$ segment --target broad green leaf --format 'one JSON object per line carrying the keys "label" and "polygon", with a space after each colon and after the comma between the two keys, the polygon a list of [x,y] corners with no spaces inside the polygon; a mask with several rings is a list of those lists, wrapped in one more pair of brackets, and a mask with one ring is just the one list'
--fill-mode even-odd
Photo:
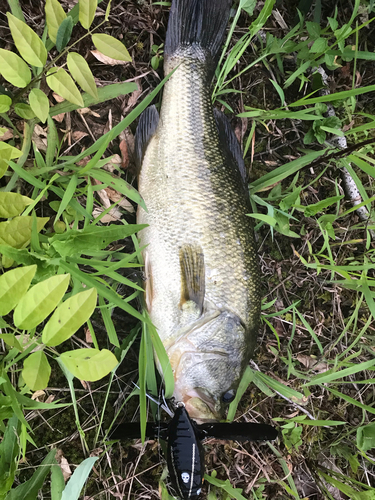
{"label": "broad green leaf", "polygon": [[[204,477],[208,483],[210,483],[221,489],[227,493],[228,493],[229,497],[229,498],[233,498],[237,500],[246,500],[246,496],[245,498],[242,494],[243,489],[239,488],[234,488],[231,484],[229,480],[229,479],[224,480],[218,479],[212,474],[212,475],[205,474]],[[216,499],[216,494],[215,497]]]}
{"label": "broad green leaf", "polygon": [[61,500],[63,491],[65,487],[65,482],[63,474],[60,466],[58,465],[53,465],[51,468],[51,500]]}
{"label": "broad green leaf", "polygon": [[8,192],[0,192],[0,218],[7,218],[14,217],[20,214],[24,210],[26,206],[27,206],[34,201],[32,199],[22,195],[18,193]]}
{"label": "broad green leaf", "polygon": [[275,218],[265,214],[257,214],[253,213],[255,214],[246,214],[250,217],[254,218],[254,219],[262,221],[269,225],[273,227],[275,227],[277,222]]}
{"label": "broad green leaf", "polygon": [[331,30],[333,31],[337,30],[338,26],[338,22],[335,18],[327,17],[327,19],[329,23]]}
{"label": "broad green leaf", "polygon": [[[128,300],[126,300],[118,294],[112,289],[107,286],[103,285],[100,280],[93,278],[88,274],[82,275],[85,274],[78,270],[76,266],[68,263],[60,259],[60,265],[63,269],[72,274],[72,276],[88,286],[92,287],[97,289],[99,294],[101,295],[110,302],[118,307],[119,307],[136,318],[142,321],[146,321],[143,315],[136,309],[128,304]],[[119,348],[119,343],[116,335],[116,339],[111,339],[111,342]],[[136,292],[137,294],[140,292]]]}
{"label": "broad green leaf", "polygon": [[85,29],[89,29],[94,19],[97,6],[97,0],[79,0],[79,20],[81,24]]}
{"label": "broad green leaf", "polygon": [[[11,153],[8,149],[8,151],[4,150],[0,150],[0,180],[4,175],[6,171],[7,171],[10,160]],[[1,142],[0,142],[1,145],[3,143]]]}
{"label": "broad green leaf", "polygon": [[257,3],[256,0],[240,0],[240,2],[239,7],[246,11],[250,16],[252,16]]}
{"label": "broad green leaf", "polygon": [[[21,217],[16,217],[9,221],[1,222],[0,225],[0,244],[3,244],[11,246],[15,248],[20,248],[26,245],[31,238],[32,224],[33,217],[29,216],[19,216]],[[38,218],[37,227],[38,233],[49,220],[48,216],[44,218]]]}
{"label": "broad green leaf", "polygon": [[[138,86],[132,82],[121,83],[108,85],[97,89],[98,93],[98,99],[94,99],[93,97],[86,93],[83,94],[84,106],[89,107],[94,104],[98,104],[106,101],[132,92],[137,90]],[[56,115],[62,113],[70,112],[77,109],[77,105],[71,104],[67,100],[52,107],[50,111],[50,115],[51,117]]]}
{"label": "broad green leaf", "polygon": [[73,20],[71,16],[69,14],[62,22],[58,29],[58,31],[56,37],[56,49],[60,52],[65,48],[69,41],[70,40],[73,28]]}
{"label": "broad green leaf", "polygon": [[305,215],[305,216],[310,217],[314,216],[318,213],[323,211],[325,207],[326,208],[336,203],[341,200],[344,196],[342,195],[340,196],[336,196],[328,198],[325,199],[317,203],[309,205],[308,206],[303,208]]}
{"label": "broad green leaf", "polygon": [[9,96],[5,95],[0,95],[0,113],[5,113],[9,110],[12,103],[12,99]]}
{"label": "broad green leaf", "polygon": [[16,306],[20,299],[24,296],[28,289],[37,269],[37,265],[33,265],[29,266],[16,268],[9,271],[0,276],[0,315],[2,316],[7,314]]}
{"label": "broad green leaf", "polygon": [[375,449],[375,424],[372,423],[357,429],[357,444],[358,448],[365,452],[371,449]]}
{"label": "broad green leaf", "polygon": [[49,111],[49,101],[47,95],[39,89],[35,88],[30,91],[29,97],[29,102],[32,110],[37,117],[44,123],[45,123],[48,117]]}
{"label": "broad green leaf", "polygon": [[82,462],[77,468],[69,480],[62,494],[61,500],[79,500],[81,491],[89,475],[96,460],[98,460],[98,457],[89,457]]}
{"label": "broad green leaf", "polygon": [[67,64],[70,72],[73,77],[80,86],[85,91],[89,94],[96,99],[98,99],[98,93],[94,78],[88,64],[84,58],[80,54],[76,53],[69,53],[67,57]]}
{"label": "broad green leaf", "polygon": [[[6,494],[11,488],[13,484],[18,465],[19,443],[19,435],[21,424],[15,413],[13,416],[8,420],[3,437],[0,443],[0,495],[3,499]],[[22,412],[21,415],[23,417]]]}
{"label": "broad green leaf", "polygon": [[[6,80],[16,87],[24,88],[30,83],[31,79],[31,73],[29,68],[25,62],[16,54],[8,50],[0,49],[0,73],[3,77]],[[10,99],[8,96],[0,96],[3,97],[7,97]]]}
{"label": "broad green leaf", "polygon": [[58,307],[46,325],[43,331],[42,338],[43,343],[50,346],[57,346],[72,336],[91,316],[96,306],[97,296],[97,290],[93,288],[79,293],[71,297]]}
{"label": "broad green leaf", "polygon": [[63,297],[69,284],[70,274],[61,274],[52,277],[34,286],[22,297],[14,311],[14,323],[18,328],[29,330],[35,327],[45,319],[56,307]]}
{"label": "broad green leaf", "polygon": [[70,102],[79,106],[82,107],[84,106],[83,100],[81,94],[75,84],[73,80],[70,76],[64,69],[60,68],[55,72],[51,73],[46,79],[48,86],[59,95]]}
{"label": "broad green leaf", "polygon": [[58,0],[46,0],[45,9],[46,20],[48,29],[49,36],[53,43],[56,43],[56,38],[58,29],[62,22],[66,17],[66,15],[63,9]]}
{"label": "broad green leaf", "polygon": [[118,363],[117,359],[112,352],[106,349],[101,350],[84,348],[77,350],[65,352],[61,354],[60,359],[69,371],[76,377],[82,380],[91,381],[97,381],[110,373],[111,371]]}
{"label": "broad green leaf", "polygon": [[31,65],[39,68],[45,66],[47,58],[47,51],[43,43],[36,33],[25,23],[14,16],[9,11],[7,13],[8,22],[13,40],[22,58]]}
{"label": "broad green leaf", "polygon": [[26,359],[25,359],[22,372],[23,379],[31,390],[42,390],[46,388],[48,384],[51,372],[51,368],[44,352],[40,350],[30,354]]}
{"label": "broad green leaf", "polygon": [[98,251],[105,248],[112,242],[129,236],[139,231],[145,227],[144,225],[129,225],[123,226],[117,226],[113,225],[109,226],[88,226],[81,230],[70,230],[69,232],[59,235],[54,235],[50,240],[51,244],[58,253],[62,256],[70,256],[82,254],[86,251]]}
{"label": "broad green leaf", "polygon": [[130,61],[132,60],[126,48],[120,41],[109,35],[105,34],[92,34],[92,40],[96,48],[105,55],[114,59],[125,61]]}
{"label": "broad green leaf", "polygon": [[[5,142],[0,141],[0,158],[2,157],[2,153],[5,152],[7,153],[7,158],[8,156],[8,152],[10,153],[9,156],[10,159],[14,159],[20,157],[23,153],[18,149],[10,145]],[[8,97],[6,96],[0,96],[0,98],[3,97]]]}
{"label": "broad green leaf", "polygon": [[40,465],[36,469],[31,478],[12,489],[7,496],[5,500],[33,500],[38,498],[38,492],[42,487],[45,482],[46,478],[50,471],[51,467],[58,466],[53,464],[57,464],[56,458],[55,458],[57,450],[53,448],[49,452]]}
{"label": "broad green leaf", "polygon": [[310,47],[310,52],[313,53],[325,52],[325,51],[327,48],[328,44],[328,40],[324,38],[320,37],[314,41],[314,42],[311,48]]}
{"label": "broad green leaf", "polygon": [[24,120],[29,120],[35,117],[35,114],[29,104],[23,103],[16,103],[14,107],[15,112],[22,118],[26,119]]}
{"label": "broad green leaf", "polygon": [[313,40],[315,40],[320,36],[321,28],[319,24],[315,22],[306,21],[306,27],[310,36]]}
{"label": "broad green leaf", "polygon": [[0,339],[1,339],[10,347],[15,348],[22,353],[23,349],[15,335],[11,334],[0,334]]}

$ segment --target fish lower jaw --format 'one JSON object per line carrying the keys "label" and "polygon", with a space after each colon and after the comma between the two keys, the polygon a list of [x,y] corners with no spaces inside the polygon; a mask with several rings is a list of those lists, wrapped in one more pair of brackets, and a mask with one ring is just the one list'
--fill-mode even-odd
{"label": "fish lower jaw", "polygon": [[184,406],[190,417],[198,423],[209,422],[213,422],[221,420],[222,416],[220,412],[215,409],[214,403],[206,400],[202,399],[202,395],[197,391],[195,389],[191,389],[187,392],[183,391],[182,394],[178,389],[178,387],[175,387],[175,392],[174,394],[175,402],[182,402]]}

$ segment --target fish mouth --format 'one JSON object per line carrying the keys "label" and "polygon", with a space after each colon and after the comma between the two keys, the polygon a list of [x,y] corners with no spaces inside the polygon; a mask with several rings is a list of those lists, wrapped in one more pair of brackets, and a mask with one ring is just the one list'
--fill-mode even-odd
{"label": "fish mouth", "polygon": [[218,421],[222,419],[222,417],[220,405],[215,404],[214,399],[206,394],[204,391],[198,388],[188,392],[184,400],[185,407],[190,417],[199,423],[212,422]]}

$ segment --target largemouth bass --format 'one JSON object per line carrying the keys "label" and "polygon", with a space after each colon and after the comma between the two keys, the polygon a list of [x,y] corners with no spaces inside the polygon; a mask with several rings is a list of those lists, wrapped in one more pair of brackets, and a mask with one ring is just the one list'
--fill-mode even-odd
{"label": "largemouth bass", "polygon": [[174,399],[183,402],[191,418],[201,422],[222,419],[225,405],[233,399],[237,386],[254,348],[260,317],[260,278],[251,220],[247,215],[251,209],[245,179],[245,170],[239,144],[225,115],[212,109],[210,88],[227,23],[231,4],[231,0],[173,0],[170,13],[165,48],[165,74],[175,71],[164,87],[160,118],[154,106],[147,109],[141,116],[136,135],[136,148],[141,168],[139,179],[139,191],[144,199],[147,209],[138,208],[137,223],[149,225],[139,233],[141,246],[145,246],[144,253],[146,279],[145,290],[147,309],[169,356],[175,379]]}

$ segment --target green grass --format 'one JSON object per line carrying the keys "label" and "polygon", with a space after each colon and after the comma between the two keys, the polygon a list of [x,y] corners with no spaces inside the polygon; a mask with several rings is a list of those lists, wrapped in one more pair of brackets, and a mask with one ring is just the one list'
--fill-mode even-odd
{"label": "green grass", "polygon": [[[328,7],[316,1],[305,19],[267,0],[260,11],[255,2],[242,0],[236,4],[213,87],[213,102],[238,115],[248,129],[243,138],[245,163],[251,172],[249,187],[264,282],[262,321],[257,356],[244,373],[236,398],[229,408],[228,419],[272,422],[280,427],[279,441],[258,446],[206,442],[206,489],[209,499],[305,498],[301,482],[313,484],[318,498],[336,499],[338,490],[355,500],[375,499],[374,374],[375,305],[373,189],[375,170],[373,135],[375,119],[374,98],[374,48],[366,30],[373,29],[374,5],[357,0],[349,13],[332,9],[329,18],[322,18]],[[42,120],[25,107],[18,117],[14,111],[21,100],[26,104],[31,87],[39,88],[43,69],[31,67],[33,78],[24,88],[11,87],[12,108],[0,87],[0,126],[11,130],[14,136],[0,143],[0,246],[2,274],[17,266],[37,266],[30,285],[47,284],[50,278],[70,272],[69,288],[63,294],[63,302],[91,287],[98,291],[98,306],[93,316],[81,314],[88,328],[71,332],[70,339],[52,346],[43,342],[43,319],[32,329],[22,330],[9,312],[18,307],[26,278],[19,275],[7,300],[14,299],[12,307],[0,317],[0,499],[21,499],[26,488],[35,499],[40,489],[47,498],[77,498],[85,494],[102,499],[109,491],[137,497],[146,493],[156,498],[158,486],[167,499],[165,472],[155,444],[134,447],[111,443],[107,437],[118,419],[140,419],[143,434],[147,420],[156,415],[156,405],[148,401],[146,393],[157,395],[161,390],[152,357],[155,350],[164,368],[164,396],[173,394],[173,377],[163,346],[146,312],[140,312],[142,259],[133,218],[122,211],[122,223],[106,225],[103,218],[121,206],[119,200],[104,208],[96,192],[109,187],[142,207],[143,200],[132,184],[132,177],[116,167],[114,176],[103,168],[118,152],[119,138],[158,95],[169,75],[162,79],[109,130],[81,149],[77,146],[66,154],[62,126],[52,118],[64,112],[79,121],[78,104],[67,100],[50,108],[47,120],[47,147],[42,150],[33,132]],[[102,382],[95,380],[83,386],[65,366],[63,353],[79,351],[84,347],[113,356],[114,367]],[[55,64],[63,63],[66,52],[80,46],[95,29],[110,25],[79,28],[77,6],[71,12],[74,37],[56,54],[52,40],[38,31]],[[106,104],[137,89],[132,81],[98,87],[98,97],[82,92],[84,107]],[[368,221],[358,220],[355,208],[343,192],[341,175],[344,168],[351,176],[369,214]],[[158,70],[164,40],[156,40],[150,54],[134,49],[143,64]],[[338,89],[320,96],[322,83],[316,69],[323,64],[331,70]],[[65,482],[54,450],[61,447],[74,473],[63,494]],[[16,19],[22,19],[26,7],[14,0],[8,5]],[[338,150],[333,136],[345,136],[349,146],[347,153]],[[45,375],[39,366],[53,367],[48,387],[38,385]],[[10,223],[17,238],[9,240],[5,229]],[[327,105],[333,103],[336,117],[326,117]],[[17,193],[24,196],[5,201],[4,193]],[[29,359],[34,371],[31,378],[23,363]],[[38,389],[46,389],[36,401],[30,398]],[[259,76],[263,85],[250,86]],[[273,22],[281,14],[285,25]],[[356,70],[364,79],[356,85]],[[157,10],[168,2],[154,2]],[[115,319],[119,308],[125,316]],[[105,13],[115,24],[114,14]],[[161,9],[153,12],[162,19]],[[142,79],[143,90],[149,80]]]}

